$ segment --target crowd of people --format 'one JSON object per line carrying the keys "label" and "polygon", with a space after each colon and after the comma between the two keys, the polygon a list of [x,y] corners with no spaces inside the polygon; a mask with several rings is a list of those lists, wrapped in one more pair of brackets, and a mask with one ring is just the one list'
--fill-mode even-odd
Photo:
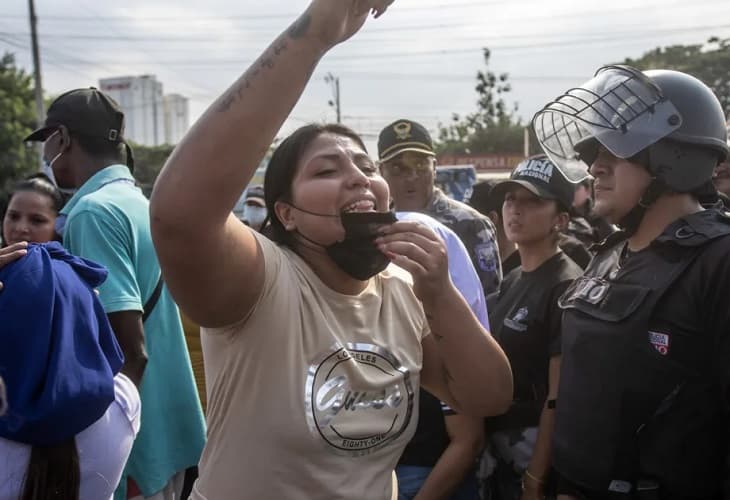
{"label": "crowd of people", "polygon": [[[381,16],[393,0],[316,0],[208,110],[173,151],[147,200],[135,183],[133,152],[124,139],[124,114],[113,100],[95,88],[73,90],[59,96],[49,107],[45,124],[25,139],[43,143],[44,171],[17,183],[3,215],[0,255],[0,499],[135,500],[331,499],[574,500],[730,500],[730,215],[725,208],[730,189],[728,126],[720,101],[704,83],[682,72],[606,66],[538,111],[531,122],[544,154],[524,159],[505,181],[476,183],[468,204],[453,200],[435,186],[437,153],[426,127],[405,117],[382,127],[374,159],[357,133],[340,124],[311,124],[298,129],[277,146],[267,166],[264,185],[247,188],[242,221],[231,212],[325,52],[356,34],[370,15]],[[180,314],[200,326],[207,406],[201,407]]]}

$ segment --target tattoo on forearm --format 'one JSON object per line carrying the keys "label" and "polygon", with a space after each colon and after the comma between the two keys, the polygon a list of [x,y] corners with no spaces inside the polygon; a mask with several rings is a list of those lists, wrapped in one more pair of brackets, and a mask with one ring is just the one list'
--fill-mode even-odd
{"label": "tattoo on forearm", "polygon": [[267,51],[263,53],[244,75],[242,80],[238,83],[226,93],[218,107],[218,112],[224,112],[230,109],[234,102],[240,99],[243,91],[251,87],[254,80],[263,69],[272,69],[275,65],[275,58],[279,56],[288,49],[288,44],[286,40],[282,38],[275,42]]}
{"label": "tattoo on forearm", "polygon": [[301,38],[306,35],[309,29],[311,22],[311,16],[306,13],[296,20],[288,30],[288,35],[293,39],[297,39]]}
{"label": "tattoo on forearm", "polygon": [[[250,88],[259,74],[265,69],[272,69],[275,65],[275,59],[288,49],[288,45],[287,38],[283,36],[279,39],[265,52],[259,58],[244,75],[241,80],[224,95],[219,104],[217,110],[220,112],[227,112],[235,102],[241,99],[243,90]],[[304,14],[291,26],[287,32],[288,37],[292,39],[298,39],[307,34],[311,23],[311,16],[308,14]],[[308,80],[316,66],[316,61],[309,70],[307,76]]]}
{"label": "tattoo on forearm", "polygon": [[280,38],[280,39],[276,41],[273,48],[275,57],[276,56],[278,56],[288,48],[288,44],[286,40],[282,38]]}

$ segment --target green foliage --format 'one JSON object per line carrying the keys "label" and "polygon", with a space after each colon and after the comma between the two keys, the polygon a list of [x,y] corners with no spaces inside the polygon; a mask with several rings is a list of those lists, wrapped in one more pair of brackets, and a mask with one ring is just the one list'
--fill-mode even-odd
{"label": "green foliage", "polygon": [[712,89],[718,97],[725,111],[726,116],[730,114],[730,38],[722,39],[713,36],[705,44],[685,45],[676,45],[653,49],[637,59],[626,58],[623,63],[643,70],[652,69],[672,69],[688,73],[700,79]]}
{"label": "green foliage", "polygon": [[476,111],[463,117],[457,114],[453,114],[451,123],[446,126],[439,124],[439,135],[436,147],[439,154],[482,154],[513,153],[523,151],[523,142],[524,126],[516,115],[517,104],[510,108],[505,101],[504,96],[511,91],[508,73],[497,74],[489,70],[490,50],[484,47],[483,52],[485,68],[477,72],[475,89],[478,95]]}
{"label": "green foliage", "polygon": [[0,199],[4,199],[8,192],[16,181],[39,169],[39,159],[37,151],[33,146],[27,146],[21,141],[35,128],[36,118],[32,78],[16,66],[14,56],[6,52],[0,59]]}
{"label": "green foliage", "polygon": [[165,162],[172,152],[174,145],[146,146],[130,143],[134,155],[135,163],[135,167],[134,176],[146,194],[150,193],[156,179]]}

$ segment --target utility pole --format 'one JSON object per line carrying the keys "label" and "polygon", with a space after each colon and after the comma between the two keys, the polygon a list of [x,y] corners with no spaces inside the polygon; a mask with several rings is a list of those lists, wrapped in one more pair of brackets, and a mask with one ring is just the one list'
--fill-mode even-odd
{"label": "utility pole", "polygon": [[341,116],[340,93],[340,82],[339,77],[335,77],[332,73],[328,73],[325,77],[325,82],[330,84],[332,87],[333,95],[333,99],[328,101],[329,105],[335,108],[336,112],[337,120],[337,124],[341,123]]}
{"label": "utility pole", "polygon": [[35,94],[37,117],[37,125],[40,126],[43,124],[45,117],[41,76],[41,72],[39,50],[37,35],[37,18],[35,13],[34,0],[28,0],[29,6],[32,49],[32,53],[34,68],[34,76]]}
{"label": "utility pole", "polygon": [[[28,0],[29,5],[30,23],[31,33],[32,53],[34,68],[34,79],[37,122],[37,126],[41,127],[45,120],[45,115],[43,97],[43,91],[41,79],[41,72],[39,50],[37,34],[37,18],[35,12],[34,0]],[[43,159],[42,146],[37,146],[40,164],[42,164]]]}

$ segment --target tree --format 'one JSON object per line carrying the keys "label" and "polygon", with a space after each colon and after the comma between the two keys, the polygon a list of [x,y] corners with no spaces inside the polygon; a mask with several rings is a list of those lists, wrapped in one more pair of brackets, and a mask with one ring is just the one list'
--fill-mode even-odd
{"label": "tree", "polygon": [[148,196],[156,179],[165,162],[172,152],[175,146],[167,144],[158,146],[145,146],[136,144],[129,142],[133,151],[135,163],[134,177]]}
{"label": "tree", "polygon": [[510,108],[504,100],[505,95],[511,91],[508,73],[497,74],[489,70],[490,50],[484,47],[483,52],[485,69],[477,72],[477,83],[475,87],[478,97],[476,111],[463,117],[456,113],[452,115],[452,122],[447,126],[439,124],[439,136],[436,146],[438,153],[466,154],[520,152],[523,148],[524,126],[516,115],[517,104]]}
{"label": "tree", "polygon": [[[144,193],[149,197],[156,179],[165,163],[175,147],[175,145],[166,144],[157,146],[145,146],[128,141],[133,151],[135,163],[134,176]],[[266,166],[271,155],[279,140],[277,137],[259,166]],[[263,179],[255,179],[256,182],[263,182]]]}
{"label": "tree", "polygon": [[38,169],[38,156],[35,147],[23,144],[23,139],[35,128],[36,118],[32,78],[16,66],[14,55],[7,53],[0,58],[0,200],[4,200],[15,181],[20,179]]}
{"label": "tree", "polygon": [[672,69],[689,73],[701,80],[713,90],[718,97],[724,109],[726,116],[730,116],[730,38],[722,39],[712,36],[705,44],[685,45],[675,45],[662,48],[656,48],[646,53],[637,59],[626,58],[623,63],[643,70],[652,69]]}

